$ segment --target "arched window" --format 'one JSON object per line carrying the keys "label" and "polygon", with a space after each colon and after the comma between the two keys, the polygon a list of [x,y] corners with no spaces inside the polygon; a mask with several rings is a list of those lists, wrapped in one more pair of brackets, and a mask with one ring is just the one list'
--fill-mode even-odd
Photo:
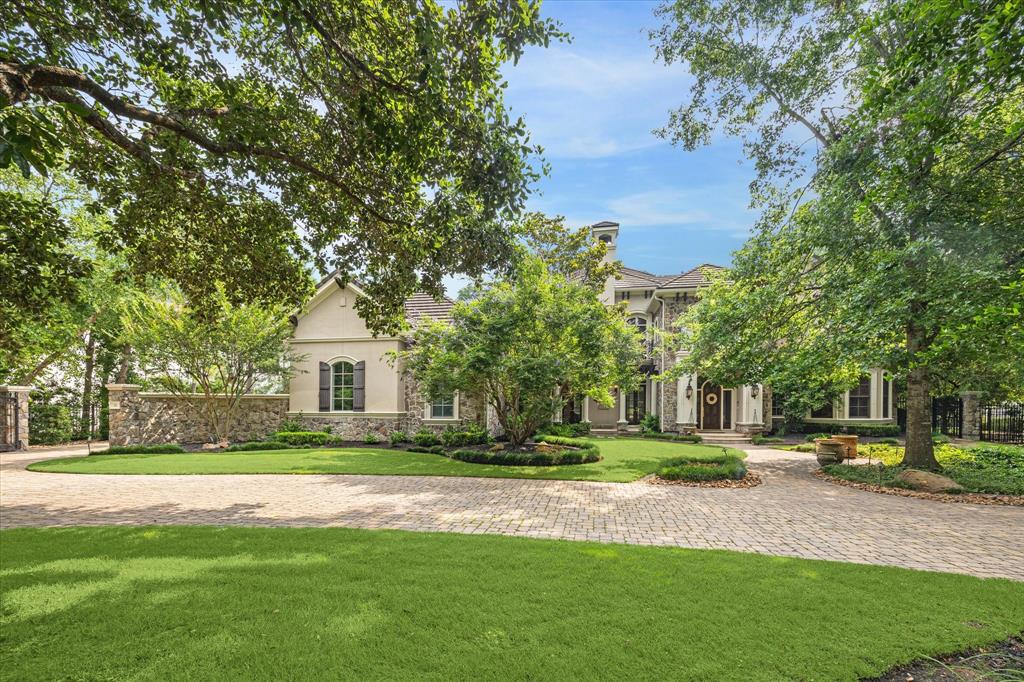
{"label": "arched window", "polygon": [[628,318],[627,322],[632,325],[635,326],[641,335],[646,336],[647,322],[645,318],[638,316],[635,316]]}
{"label": "arched window", "polygon": [[354,409],[354,367],[352,363],[345,361],[340,361],[332,364],[332,389],[333,411],[350,411]]}

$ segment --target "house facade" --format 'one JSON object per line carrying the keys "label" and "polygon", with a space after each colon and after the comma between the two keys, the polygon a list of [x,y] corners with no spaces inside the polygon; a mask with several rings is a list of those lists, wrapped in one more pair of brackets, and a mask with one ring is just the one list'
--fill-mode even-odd
{"label": "house facade", "polygon": [[[296,321],[293,346],[304,358],[290,384],[289,416],[303,420],[311,428],[331,427],[332,432],[357,439],[371,432],[383,435],[399,429],[411,433],[425,427],[434,430],[472,422],[495,428],[494,420],[483,403],[455,394],[430,403],[424,399],[414,381],[388,359],[388,353],[403,349],[407,340],[401,337],[373,337],[353,306],[357,297],[364,295],[357,285],[329,276],[320,283],[316,293]],[[747,436],[769,430],[783,415],[773,407],[771,391],[760,385],[720,386],[699,375],[689,374],[667,383],[654,378],[686,357],[686,351],[669,352],[653,343],[653,329],[668,330],[687,307],[696,302],[700,289],[708,284],[707,275],[722,267],[706,264],[684,272],[662,276],[624,266],[618,279],[609,279],[601,295],[605,304],[625,303],[629,321],[648,337],[648,356],[641,370],[647,377],[636,390],[618,393],[612,407],[606,407],[587,397],[571,399],[554,421],[571,422],[588,421],[595,430],[634,430],[647,415],[654,415],[663,431]],[[892,386],[880,370],[870,370],[859,386],[837,398],[836,402],[804,416],[807,421],[848,421],[852,423],[889,423],[894,421]],[[448,320],[453,303],[419,294],[406,301],[406,314],[411,326],[424,318]],[[608,244],[608,259],[616,259],[619,224],[606,221],[591,226],[594,237]]]}

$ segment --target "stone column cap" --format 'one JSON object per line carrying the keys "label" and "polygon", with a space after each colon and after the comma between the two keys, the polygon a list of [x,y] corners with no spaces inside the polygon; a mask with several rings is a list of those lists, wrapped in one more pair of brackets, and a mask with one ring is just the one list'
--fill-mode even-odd
{"label": "stone column cap", "polygon": [[109,383],[104,386],[109,390],[122,391],[141,390],[142,386],[137,384],[127,384]]}
{"label": "stone column cap", "polygon": [[8,385],[0,385],[0,391],[17,392],[27,392],[32,390],[32,386]]}

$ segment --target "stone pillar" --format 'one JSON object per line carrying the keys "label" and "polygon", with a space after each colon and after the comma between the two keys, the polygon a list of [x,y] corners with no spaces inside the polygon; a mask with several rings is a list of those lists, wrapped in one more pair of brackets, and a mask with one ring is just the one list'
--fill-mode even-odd
{"label": "stone pillar", "polygon": [[6,401],[0,407],[5,408],[0,410],[0,430],[4,434],[3,443],[4,448],[16,450],[22,450],[27,448],[29,444],[29,395],[31,387],[25,386],[1,385],[0,390],[0,398],[14,398],[17,409],[17,421],[13,419],[13,411],[8,413]]}
{"label": "stone pillar", "polygon": [[962,416],[963,420],[962,431],[962,438],[969,440],[978,440],[980,435],[980,393],[975,391],[968,391],[961,394],[962,402]]}
{"label": "stone pillar", "polygon": [[[681,376],[677,383],[676,427],[679,432],[689,434],[695,433],[697,429],[697,411],[699,407],[697,401],[697,377],[693,373]],[[690,397],[686,397],[689,390]]]}
{"label": "stone pillar", "polygon": [[107,384],[109,410],[108,414],[109,434],[108,438],[111,446],[132,444],[132,435],[130,427],[130,416],[133,409],[133,405],[137,400],[141,386],[134,384]]}

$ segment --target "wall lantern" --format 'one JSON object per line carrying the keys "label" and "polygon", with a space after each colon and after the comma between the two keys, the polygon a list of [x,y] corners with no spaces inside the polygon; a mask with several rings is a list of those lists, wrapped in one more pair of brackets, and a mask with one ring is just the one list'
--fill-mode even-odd
{"label": "wall lantern", "polygon": [[751,391],[751,395],[753,398],[757,398],[759,394],[759,385],[756,384],[752,386]]}
{"label": "wall lantern", "polygon": [[688,384],[686,388],[685,394],[687,399],[691,399],[693,394],[693,389],[692,384]]}

